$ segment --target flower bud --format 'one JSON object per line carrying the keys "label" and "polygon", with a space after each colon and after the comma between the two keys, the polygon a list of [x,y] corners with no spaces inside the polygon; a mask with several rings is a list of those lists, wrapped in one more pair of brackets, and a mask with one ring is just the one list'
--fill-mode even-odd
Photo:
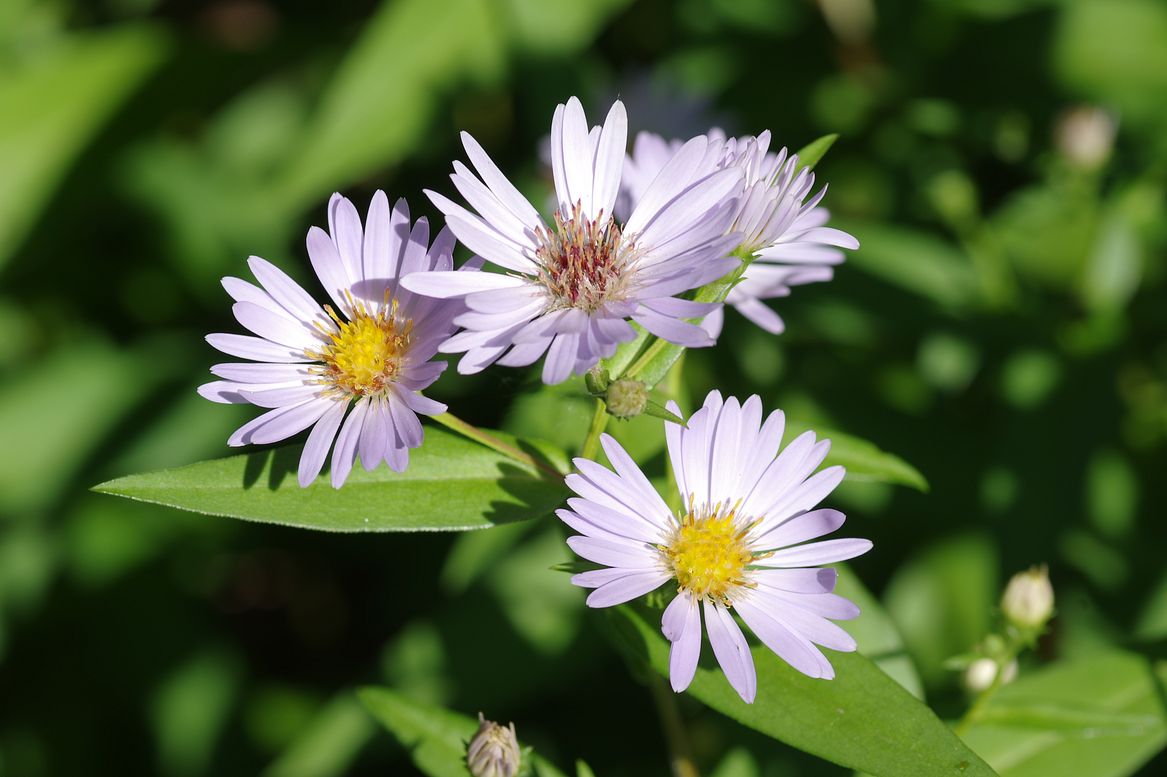
{"label": "flower bud", "polygon": [[1079,106],[1064,113],[1058,121],[1055,131],[1055,138],[1058,149],[1071,163],[1080,168],[1091,170],[1101,167],[1110,157],[1113,147],[1117,126],[1113,116],[1101,108],[1090,106]]}
{"label": "flower bud", "polygon": [[963,678],[965,688],[972,693],[979,693],[989,688],[996,679],[998,671],[1001,672],[1000,684],[1007,684],[1017,677],[1018,666],[1015,660],[999,670],[997,660],[986,657],[975,659],[966,669]]}
{"label": "flower bud", "polygon": [[486,720],[480,711],[479,716],[480,726],[467,748],[466,762],[468,769],[473,777],[513,777],[519,771],[521,755],[513,722],[506,728],[495,722]]}
{"label": "flower bud", "polygon": [[643,413],[648,401],[648,389],[642,381],[622,379],[613,382],[608,386],[605,399],[607,409],[610,414],[619,418],[632,418]]}
{"label": "flower bud", "polygon": [[1009,581],[1001,601],[1001,608],[1004,615],[1013,625],[1026,630],[1040,629],[1052,617],[1054,602],[1054,593],[1048,575],[1048,568],[1043,565],[1017,574]]}

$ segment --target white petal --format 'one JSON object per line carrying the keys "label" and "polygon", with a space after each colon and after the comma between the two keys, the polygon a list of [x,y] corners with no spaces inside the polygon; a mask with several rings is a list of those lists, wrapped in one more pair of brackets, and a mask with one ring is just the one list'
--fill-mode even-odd
{"label": "white petal", "polygon": [[340,488],[346,480],[354,464],[357,447],[369,403],[367,399],[362,399],[354,405],[352,412],[348,416],[341,429],[334,448],[331,469],[331,482],[334,488]]}
{"label": "white petal", "polygon": [[363,229],[358,211],[351,201],[336,192],[330,200],[328,211],[329,231],[336,246],[347,275],[350,286],[363,279],[362,253],[363,247]]}
{"label": "white petal", "polygon": [[319,321],[323,323],[327,322],[327,318],[320,306],[308,293],[280,269],[260,257],[253,256],[248,259],[248,264],[252,271],[268,293],[295,318],[304,322]]}
{"label": "white petal", "polygon": [[239,323],[260,337],[296,349],[310,349],[319,345],[320,341],[306,325],[276,314],[265,308],[250,302],[238,302],[233,305],[232,311]]}
{"label": "white petal", "polygon": [[592,205],[593,173],[593,156],[586,117],[580,102],[575,96],[566,102],[562,123],[562,154],[566,186],[569,199],[560,203],[561,212],[570,213],[573,206],[579,202],[584,213],[591,220],[595,215]]}
{"label": "white petal", "polygon": [[688,594],[680,593],[670,603],[662,617],[662,630],[671,643],[669,677],[671,686],[675,692],[682,692],[689,686],[694,676],[699,660],[701,648],[701,621],[700,612],[695,599]]}
{"label": "white petal", "polygon": [[611,217],[618,192],[627,143],[627,117],[623,102],[616,100],[610,110],[601,132],[596,156],[591,200],[594,211],[593,218],[601,212],[607,217]]}
{"label": "white petal", "polygon": [[847,538],[811,543],[775,551],[772,555],[754,560],[756,565],[768,567],[802,567],[839,562],[862,555],[872,548],[871,540]]}
{"label": "white petal", "polygon": [[721,605],[705,601],[704,606],[705,620],[711,646],[718,661],[730,684],[739,694],[746,703],[752,703],[756,695],[756,674],[752,656],[744,636],[730,613]]}
{"label": "white petal", "polygon": [[314,481],[319,474],[334,440],[348,404],[348,401],[334,401],[332,406],[323,414],[310,433],[300,458],[298,470],[298,481],[301,487],[306,487]]}
{"label": "white petal", "polygon": [[462,132],[461,137],[468,156],[482,180],[502,204],[506,207],[522,222],[532,230],[540,226],[542,222],[536,210],[501,172],[477,142],[468,133]]}
{"label": "white petal", "polygon": [[643,572],[634,572],[596,588],[586,599],[586,603],[589,607],[598,608],[611,606],[624,603],[633,600],[658,588],[670,577],[668,573],[658,570]]}
{"label": "white petal", "polygon": [[261,362],[300,363],[310,360],[302,350],[288,347],[260,338],[251,336],[225,333],[214,333],[206,336],[206,341],[216,349],[229,355]]}
{"label": "white petal", "polygon": [[484,272],[434,271],[416,273],[401,278],[401,285],[411,292],[441,299],[457,297],[478,292],[506,289],[516,289],[527,284],[525,280],[506,275]]}

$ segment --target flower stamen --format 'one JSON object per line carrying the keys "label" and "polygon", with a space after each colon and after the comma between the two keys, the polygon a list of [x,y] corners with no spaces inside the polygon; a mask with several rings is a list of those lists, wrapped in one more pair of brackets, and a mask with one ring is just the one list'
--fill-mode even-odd
{"label": "flower stamen", "polygon": [[751,586],[744,572],[755,557],[748,545],[747,535],[753,523],[742,525],[736,516],[740,502],[730,507],[726,503],[689,510],[672,532],[666,545],[660,547],[664,561],[675,577],[681,590],[699,598],[730,606],[733,592],[740,588]]}
{"label": "flower stamen", "polygon": [[344,320],[328,304],[323,307],[336,326],[330,330],[320,327],[329,341],[318,350],[306,352],[308,356],[321,362],[312,369],[321,381],[335,391],[349,397],[363,397],[383,394],[399,378],[403,359],[408,350],[413,324],[412,319],[402,319],[398,314],[398,304],[395,297],[372,313],[361,303],[355,301],[349,296],[350,320]]}
{"label": "flower stamen", "polygon": [[601,212],[594,221],[584,216],[578,202],[567,219],[559,210],[555,214],[555,230],[549,231],[540,226],[536,231],[537,246],[536,255],[539,265],[538,277],[553,300],[552,309],[577,308],[592,313],[607,302],[624,298],[628,286],[630,258],[634,252],[623,238],[619,225]]}

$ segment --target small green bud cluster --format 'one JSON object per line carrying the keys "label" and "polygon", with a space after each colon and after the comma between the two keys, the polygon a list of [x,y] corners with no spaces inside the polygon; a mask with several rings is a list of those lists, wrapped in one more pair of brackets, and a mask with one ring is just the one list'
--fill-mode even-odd
{"label": "small green bud cluster", "polygon": [[649,386],[642,381],[628,378],[611,379],[607,370],[598,365],[585,374],[585,384],[589,393],[593,396],[602,399],[609,415],[620,419],[626,420],[645,414],[683,425],[685,421],[649,398]]}

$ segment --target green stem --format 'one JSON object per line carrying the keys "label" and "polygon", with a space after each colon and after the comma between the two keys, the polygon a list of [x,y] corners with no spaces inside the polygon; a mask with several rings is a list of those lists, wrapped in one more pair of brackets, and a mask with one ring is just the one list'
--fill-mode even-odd
{"label": "green stem", "polygon": [[962,737],[968,732],[970,728],[982,718],[992,699],[1003,683],[1003,678],[1008,668],[1016,658],[1020,649],[1014,645],[997,664],[997,670],[991,683],[975,700],[955,726],[954,730],[957,735]]}
{"label": "green stem", "polygon": [[458,433],[514,460],[532,467],[557,480],[564,478],[562,473],[542,460],[533,456],[479,428],[447,412],[436,416],[431,416],[432,420]]}
{"label": "green stem", "polygon": [[606,407],[602,400],[596,398],[594,411],[588,433],[582,445],[580,455],[583,458],[595,460],[599,448],[599,437],[605,430],[608,418]]}
{"label": "green stem", "polygon": [[652,678],[649,683],[662,725],[669,754],[673,777],[699,777],[683,721],[676,700],[676,696],[662,678]]}

